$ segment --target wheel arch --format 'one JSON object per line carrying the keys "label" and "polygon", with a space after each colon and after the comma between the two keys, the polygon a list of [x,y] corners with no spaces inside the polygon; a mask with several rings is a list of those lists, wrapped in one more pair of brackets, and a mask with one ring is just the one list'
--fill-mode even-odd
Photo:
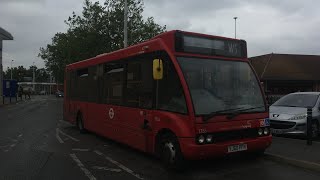
{"label": "wheel arch", "polygon": [[159,130],[156,134],[154,141],[155,142],[154,145],[154,152],[156,155],[157,157],[159,152],[160,147],[160,143],[159,145],[161,138],[165,135],[172,135],[176,137],[177,137],[176,135],[171,129],[167,128],[163,128]]}

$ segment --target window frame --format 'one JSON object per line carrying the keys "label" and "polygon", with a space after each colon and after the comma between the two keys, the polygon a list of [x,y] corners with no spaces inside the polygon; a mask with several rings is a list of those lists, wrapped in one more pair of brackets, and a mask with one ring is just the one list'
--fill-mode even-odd
{"label": "window frame", "polygon": [[[70,88],[69,91],[74,90],[70,93],[74,95],[69,97],[72,100],[76,100],[80,101],[91,102],[99,104],[112,105],[116,106],[134,108],[138,109],[153,110],[169,112],[184,115],[189,115],[188,103],[186,93],[184,87],[183,89],[181,78],[178,72],[179,72],[180,67],[179,63],[176,59],[176,57],[171,58],[168,52],[164,50],[157,50],[159,51],[154,51],[129,57],[122,59],[118,59],[93,65],[88,66],[88,67],[71,70],[69,71],[71,76]],[[181,90],[183,97],[185,105],[185,112],[180,112],[166,109],[162,109],[156,106],[157,82],[162,80],[154,80],[151,73],[152,82],[151,89],[152,89],[151,96],[152,103],[151,107],[131,106],[127,104],[127,85],[128,77],[127,79],[128,67],[128,63],[133,62],[142,62],[149,58],[152,66],[152,59],[160,59],[164,60],[163,61],[169,65],[173,68],[173,71],[177,77]],[[113,63],[118,64],[122,64],[123,68],[122,75],[123,75],[121,99],[119,104],[107,102],[108,94],[103,92],[107,86],[107,82],[104,76],[107,74],[105,66]],[[97,85],[96,87],[100,90],[97,90],[98,94],[96,95],[99,97],[94,100],[90,99],[88,93],[87,98],[84,99],[78,96],[79,92],[77,91],[79,84],[78,80],[83,77],[78,76],[78,71],[83,69],[87,69],[88,76],[84,77],[89,80],[91,80],[90,68],[94,67],[97,71]],[[141,76],[143,76],[143,71],[141,68]],[[177,63],[178,67],[175,66],[175,60]],[[158,93],[158,97],[159,99],[160,90]],[[182,73],[182,79],[184,76]],[[89,94],[92,91],[88,91]]]}

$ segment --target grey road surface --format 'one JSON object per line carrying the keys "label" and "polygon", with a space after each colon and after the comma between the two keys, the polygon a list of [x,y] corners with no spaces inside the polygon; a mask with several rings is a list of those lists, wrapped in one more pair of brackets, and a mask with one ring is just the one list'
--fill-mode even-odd
{"label": "grey road surface", "polygon": [[154,179],[158,180],[167,179],[196,179],[222,179],[231,180],[242,179],[265,180],[269,179],[312,180],[320,180],[320,174],[318,173],[297,168],[267,160],[263,158],[255,159],[250,159],[245,156],[239,156],[203,161],[191,162],[187,171],[182,173],[167,171],[153,156],[142,153],[126,146],[107,139],[92,133],[80,134],[76,128],[62,120],[62,99],[58,99],[52,96],[36,96],[29,100],[15,105],[11,105],[0,107],[0,179],[75,179],[79,180],[110,179],[122,180],[133,179]]}

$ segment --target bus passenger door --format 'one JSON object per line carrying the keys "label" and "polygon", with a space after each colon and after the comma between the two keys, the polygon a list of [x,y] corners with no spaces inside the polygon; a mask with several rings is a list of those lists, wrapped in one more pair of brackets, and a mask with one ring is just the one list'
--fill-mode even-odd
{"label": "bus passenger door", "polygon": [[146,151],[146,136],[145,131],[146,133],[148,123],[147,114],[146,110],[144,110],[136,108],[125,107],[121,107],[117,109],[115,116],[119,117],[120,118],[116,119],[118,126],[121,127],[121,134],[118,134],[118,136],[121,136],[119,140],[126,144],[143,151]]}
{"label": "bus passenger door", "polygon": [[124,104],[127,108],[124,108],[122,121],[127,128],[128,134],[127,138],[130,139],[130,144],[135,147],[143,151],[147,151],[147,135],[151,130],[151,121],[150,117],[152,107],[153,99],[153,88],[152,65],[152,58],[148,55],[142,55],[128,61],[126,68],[126,82],[124,90]]}

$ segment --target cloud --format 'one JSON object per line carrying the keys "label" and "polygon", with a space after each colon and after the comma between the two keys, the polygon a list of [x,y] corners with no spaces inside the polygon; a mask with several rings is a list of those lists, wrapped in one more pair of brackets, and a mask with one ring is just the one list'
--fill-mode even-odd
{"label": "cloud", "polygon": [[[312,54],[319,54],[318,50],[320,47],[320,37],[318,33],[320,29],[320,23],[318,7],[320,6],[320,1],[312,0],[284,0],[280,1],[276,0],[225,0],[223,1],[213,0],[144,0],[145,8],[144,17],[154,16],[156,22],[162,25],[167,25],[168,30],[177,29],[230,37],[234,37],[234,21],[233,17],[237,16],[237,37],[247,41],[249,56],[259,55],[273,52],[277,53]],[[0,26],[10,32],[14,37],[14,41],[5,41],[3,49],[4,53],[3,61],[5,68],[10,65],[11,59],[14,59],[14,66],[20,65],[29,66],[34,62],[39,66],[44,66],[43,60],[38,58],[39,48],[51,42],[51,39],[56,32],[61,32],[66,31],[67,27],[63,22],[74,11],[79,14],[82,10],[83,0],[0,0]]]}
{"label": "cloud", "polygon": [[10,65],[12,59],[14,59],[13,67],[21,65],[28,67],[34,62],[38,67],[44,67],[44,61],[37,57],[40,48],[51,42],[51,38],[58,32],[66,31],[67,28],[63,21],[73,12],[71,11],[81,12],[83,3],[76,0],[70,0],[66,1],[60,0],[53,1],[47,0],[1,0],[0,5],[0,26],[10,32],[14,37],[14,41],[4,41],[3,52],[4,50],[3,61],[4,69]]}
{"label": "cloud", "polygon": [[249,56],[253,56],[272,52],[283,53],[319,54],[318,50],[320,47],[318,31],[320,27],[319,18],[320,13],[318,9],[320,2],[309,0],[305,1],[293,0],[285,0],[281,1],[275,0],[265,0],[257,1],[253,0],[229,1],[196,1],[188,0],[184,1],[176,0],[165,0],[163,1],[145,0],[145,16],[155,16],[155,21],[168,25],[168,29],[178,29],[205,33],[222,36],[234,37],[234,21],[233,17],[237,16],[237,38],[245,39],[248,44],[248,51]]}

